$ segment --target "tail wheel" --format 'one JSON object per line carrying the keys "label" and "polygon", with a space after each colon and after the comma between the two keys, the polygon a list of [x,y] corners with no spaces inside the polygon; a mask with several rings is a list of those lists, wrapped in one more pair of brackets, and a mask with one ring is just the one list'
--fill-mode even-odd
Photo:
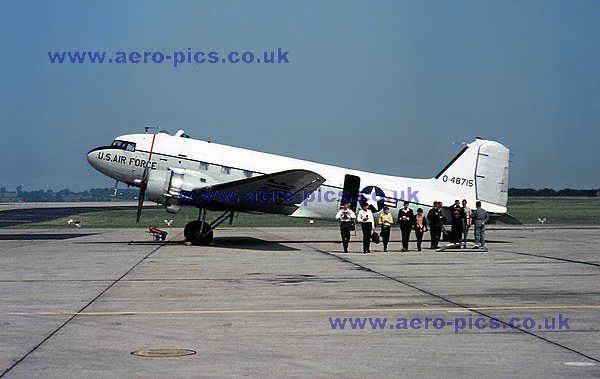
{"label": "tail wheel", "polygon": [[210,245],[213,239],[213,232],[208,224],[199,220],[193,220],[186,225],[184,232],[185,239],[193,245],[198,246],[205,246]]}

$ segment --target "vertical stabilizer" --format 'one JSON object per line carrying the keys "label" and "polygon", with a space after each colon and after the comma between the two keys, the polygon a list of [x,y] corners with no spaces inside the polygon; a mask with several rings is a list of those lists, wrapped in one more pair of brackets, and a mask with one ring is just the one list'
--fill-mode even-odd
{"label": "vertical stabilizer", "polygon": [[441,192],[453,195],[457,198],[476,199],[488,204],[492,204],[506,208],[508,193],[509,149],[497,142],[477,138],[474,142],[468,144],[435,178]]}

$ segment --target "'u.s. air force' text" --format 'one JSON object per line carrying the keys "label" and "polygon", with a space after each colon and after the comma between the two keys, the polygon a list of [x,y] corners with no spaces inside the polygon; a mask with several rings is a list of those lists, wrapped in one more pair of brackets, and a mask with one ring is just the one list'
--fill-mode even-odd
{"label": "'u.s. air force' text", "polygon": [[133,157],[128,157],[123,155],[100,152],[98,154],[98,159],[107,161],[115,163],[126,164],[137,167],[148,168],[153,170],[156,169],[157,162],[153,162],[146,160]]}

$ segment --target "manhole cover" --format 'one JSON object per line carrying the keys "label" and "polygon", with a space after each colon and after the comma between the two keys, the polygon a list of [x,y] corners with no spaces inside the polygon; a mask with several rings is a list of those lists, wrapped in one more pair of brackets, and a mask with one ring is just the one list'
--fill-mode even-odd
{"label": "manhole cover", "polygon": [[191,355],[196,354],[196,351],[187,349],[147,349],[145,350],[140,350],[132,352],[131,354],[136,356],[147,357],[175,357]]}

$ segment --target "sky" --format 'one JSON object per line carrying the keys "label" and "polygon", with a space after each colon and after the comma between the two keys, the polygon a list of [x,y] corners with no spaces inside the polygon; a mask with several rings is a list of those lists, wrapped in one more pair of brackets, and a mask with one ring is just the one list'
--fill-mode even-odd
{"label": "sky", "polygon": [[[85,158],[90,149],[108,144],[118,135],[143,132],[146,125],[173,131],[184,129],[192,138],[207,139],[224,144],[383,174],[423,178],[435,176],[462,147],[461,142],[474,140],[476,136],[499,141],[511,150],[510,186],[520,188],[600,188],[599,144],[600,136],[600,2],[583,0],[421,1],[149,1],[60,1],[0,0],[0,185],[10,190],[69,189],[109,188],[115,183],[92,168]],[[287,52],[288,63],[186,63],[174,68],[172,62],[131,64],[51,63],[47,52],[105,51],[109,58],[120,52],[188,52],[234,52]]]}

